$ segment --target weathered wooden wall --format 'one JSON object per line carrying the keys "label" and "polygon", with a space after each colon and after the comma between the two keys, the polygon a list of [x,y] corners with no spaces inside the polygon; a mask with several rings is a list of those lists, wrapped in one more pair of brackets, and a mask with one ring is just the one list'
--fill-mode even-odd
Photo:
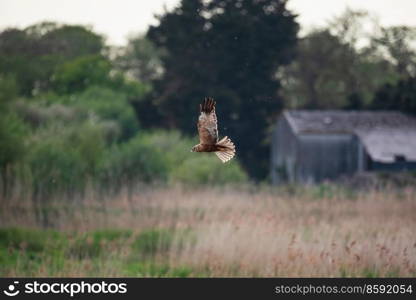
{"label": "weathered wooden wall", "polygon": [[298,182],[311,183],[319,182],[326,179],[334,179],[341,175],[346,175],[355,173],[358,168],[358,140],[354,135],[348,134],[306,134],[298,136],[299,144],[297,164],[297,175],[296,177]]}
{"label": "weathered wooden wall", "polygon": [[272,136],[271,161],[271,178],[272,184],[278,184],[286,182],[295,182],[295,166],[298,146],[296,137],[285,117],[281,117],[278,121]]}
{"label": "weathered wooden wall", "polygon": [[278,184],[286,182],[316,183],[326,179],[334,179],[338,176],[352,174],[365,164],[365,155],[362,155],[363,148],[359,140],[355,135],[349,134],[298,134],[294,133],[285,117],[281,117],[277,123],[272,139],[271,160],[271,179],[273,184]]}

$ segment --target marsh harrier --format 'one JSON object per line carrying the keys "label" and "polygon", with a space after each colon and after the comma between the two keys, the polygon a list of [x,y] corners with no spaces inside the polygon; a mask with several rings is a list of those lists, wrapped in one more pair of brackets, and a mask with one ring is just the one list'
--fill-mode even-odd
{"label": "marsh harrier", "polygon": [[216,103],[212,98],[205,98],[202,104],[200,104],[200,115],[197,124],[200,142],[199,144],[194,146],[191,151],[194,152],[214,152],[223,163],[227,162],[234,157],[235,153],[235,146],[231,140],[226,136],[220,140],[218,139],[217,119],[215,111],[215,107]]}

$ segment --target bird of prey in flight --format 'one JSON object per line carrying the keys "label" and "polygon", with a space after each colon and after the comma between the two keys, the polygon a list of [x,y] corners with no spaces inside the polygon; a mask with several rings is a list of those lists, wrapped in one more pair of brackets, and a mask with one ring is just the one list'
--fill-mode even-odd
{"label": "bird of prey in flight", "polygon": [[212,98],[205,98],[202,104],[200,104],[200,114],[197,125],[198,129],[200,143],[194,146],[191,151],[194,152],[214,152],[220,160],[224,163],[232,159],[235,155],[235,146],[231,140],[226,136],[220,140],[218,136],[217,119],[215,111],[215,107],[216,103]]}

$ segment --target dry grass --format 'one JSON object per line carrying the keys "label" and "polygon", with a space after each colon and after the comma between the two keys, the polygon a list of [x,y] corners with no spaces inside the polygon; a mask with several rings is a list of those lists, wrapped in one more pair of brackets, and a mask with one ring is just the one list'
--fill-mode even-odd
{"label": "dry grass", "polygon": [[[143,262],[143,256],[135,255],[131,248],[135,236],[148,229],[168,229],[174,234],[167,250],[156,248],[150,259],[174,269],[187,268],[191,270],[186,276],[258,276],[262,277],[273,276],[291,277],[298,276],[312,277],[319,276],[416,276],[416,190],[412,189],[397,191],[369,192],[357,194],[352,199],[341,192],[317,198],[306,192],[296,196],[271,190],[251,190],[247,188],[203,188],[196,190],[177,187],[166,189],[149,189],[135,193],[129,198],[126,193],[105,199],[91,192],[82,200],[68,200],[67,204],[51,203],[43,212],[48,214],[49,221],[56,229],[66,232],[88,232],[104,228],[132,230],[136,235],[125,241],[125,246],[111,246],[108,250],[108,258],[92,273],[99,276],[121,276],[126,275],[119,271],[120,260],[127,259],[131,262]],[[25,203],[14,201],[3,202],[0,217],[0,226],[36,227],[38,223],[31,202]],[[59,276],[83,276],[91,274],[92,262],[87,260],[63,262],[68,266],[53,274]],[[25,276],[17,271],[10,271],[8,275]],[[182,233],[186,231],[191,233],[186,239]],[[45,275],[40,270],[31,275]],[[158,275],[146,272],[146,276]],[[139,272],[132,275],[144,275]]]}

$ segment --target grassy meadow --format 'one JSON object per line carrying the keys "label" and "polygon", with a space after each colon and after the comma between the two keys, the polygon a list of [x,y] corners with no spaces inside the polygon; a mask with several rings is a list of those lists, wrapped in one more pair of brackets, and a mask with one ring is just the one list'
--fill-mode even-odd
{"label": "grassy meadow", "polygon": [[114,194],[104,194],[92,190],[81,196],[72,195],[37,207],[35,201],[9,198],[0,202],[0,276],[59,276],[208,277],[268,277],[272,276],[291,277],[297,276],[366,277],[416,276],[416,189],[410,188],[354,192],[331,185],[321,185],[313,187],[257,187],[246,185],[242,186],[188,188],[184,186],[158,187],[142,186],[133,191],[122,190]]}

